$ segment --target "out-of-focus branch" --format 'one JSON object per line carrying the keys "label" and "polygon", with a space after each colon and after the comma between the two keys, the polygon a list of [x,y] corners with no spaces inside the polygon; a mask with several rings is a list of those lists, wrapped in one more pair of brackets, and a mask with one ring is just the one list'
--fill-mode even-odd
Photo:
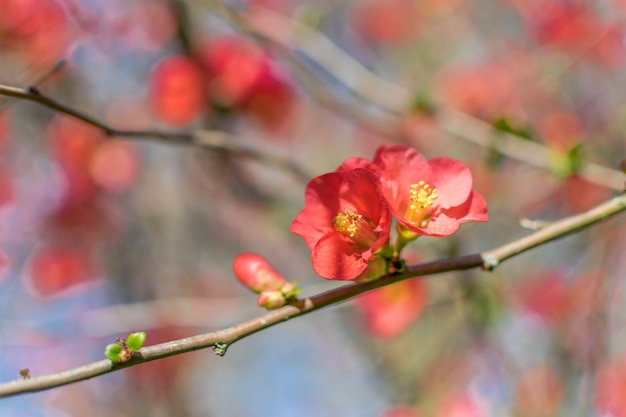
{"label": "out-of-focus branch", "polygon": [[38,87],[46,81],[52,76],[60,71],[65,66],[66,62],[64,59],[59,59],[53,66],[43,73],[39,75],[39,76],[36,80],[32,82],[31,86]]}
{"label": "out-of-focus branch", "polygon": [[[254,20],[249,20],[236,9],[226,5],[221,0],[203,0],[205,4],[216,14],[229,23],[252,37],[276,44],[291,52],[291,61],[295,63],[298,70],[306,69],[308,77],[320,79],[316,71],[309,67],[298,56],[304,55],[363,100],[365,105],[378,107],[388,111],[388,117],[382,123],[400,125],[401,118],[408,115],[414,97],[411,91],[385,80],[373,73],[319,32],[279,14],[259,7],[255,7]],[[511,158],[545,169],[552,169],[552,155],[548,147],[500,130],[480,119],[448,107],[440,106],[434,110],[434,117],[438,126],[443,132],[472,142],[486,148],[493,149]],[[622,172],[590,162],[583,161],[578,174],[587,181],[600,186],[620,191],[625,189],[625,177]],[[332,95],[332,88],[321,80],[311,92],[314,97],[322,97],[323,104],[340,105],[341,100],[328,101],[328,95]],[[345,110],[344,114],[354,113],[362,121],[364,110],[348,103],[349,108]],[[389,132],[397,131],[393,126],[383,126],[380,119],[378,130]],[[319,86],[329,91],[324,95],[320,95]]]}
{"label": "out-of-focus branch", "polygon": [[22,88],[0,84],[0,95],[34,102],[53,110],[75,118],[104,131],[108,136],[132,139],[158,141],[162,143],[173,145],[188,145],[197,146],[216,151],[222,151],[238,157],[253,159],[265,164],[289,171],[302,180],[307,181],[312,177],[292,161],[281,157],[266,154],[255,149],[237,144],[231,134],[222,131],[197,129],[191,132],[171,132],[159,130],[125,130],[117,129],[81,111],[61,103],[44,95],[35,87]]}
{"label": "out-of-focus branch", "polygon": [[584,213],[555,221],[542,229],[526,237],[482,253],[451,258],[423,264],[408,266],[405,272],[386,276],[380,279],[364,283],[346,285],[302,300],[225,329],[156,345],[143,347],[126,363],[114,364],[107,359],[72,369],[53,374],[12,381],[0,385],[0,397],[9,396],[45,390],[91,378],[142,363],[209,347],[213,347],[223,356],[227,347],[248,336],[282,322],[320,309],[324,307],[342,302],[365,292],[411,278],[479,267],[491,271],[506,259],[548,242],[579,231],[626,210],[626,194],[622,194]]}
{"label": "out-of-focus branch", "polygon": [[[437,113],[437,118],[440,122],[439,126],[446,132],[455,136],[468,140],[486,148],[490,148],[510,157],[534,166],[538,168],[551,168],[552,152],[547,146],[519,138],[511,134],[496,130],[489,123],[450,108],[440,108]],[[619,191],[626,191],[626,176],[622,172],[591,162],[586,161],[581,164],[578,172],[581,177],[594,184]]]}

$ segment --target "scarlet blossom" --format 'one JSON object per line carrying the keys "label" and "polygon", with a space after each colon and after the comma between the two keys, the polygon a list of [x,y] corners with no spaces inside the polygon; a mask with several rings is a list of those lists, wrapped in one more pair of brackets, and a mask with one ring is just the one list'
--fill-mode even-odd
{"label": "scarlet blossom", "polygon": [[472,175],[468,168],[459,161],[445,157],[428,160],[416,150],[403,146],[379,147],[372,164],[380,179],[383,193],[389,205],[391,213],[398,221],[400,228],[419,235],[441,237],[450,235],[457,231],[461,223],[473,221],[487,221],[488,215],[485,201],[480,194],[472,190]]}
{"label": "scarlet blossom", "polygon": [[310,181],[305,190],[305,207],[297,216],[291,224],[291,232],[301,236],[312,251],[311,256],[313,267],[317,274],[324,278],[334,280],[351,280],[356,278],[367,268],[368,264],[375,256],[377,251],[385,246],[389,236],[391,221],[389,210],[380,189],[380,183],[374,172],[367,169],[358,168],[350,170],[340,170],[317,177]]}

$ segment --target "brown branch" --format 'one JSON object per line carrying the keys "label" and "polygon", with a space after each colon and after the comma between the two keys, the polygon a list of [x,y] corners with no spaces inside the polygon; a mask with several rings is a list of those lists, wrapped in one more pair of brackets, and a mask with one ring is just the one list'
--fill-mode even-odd
{"label": "brown branch", "polygon": [[0,384],[0,397],[4,397],[50,389],[87,379],[142,363],[209,347],[224,349],[237,341],[282,322],[352,298],[365,292],[411,278],[479,267],[488,270],[492,270],[505,260],[535,247],[576,232],[616,215],[626,210],[626,194],[622,194],[584,213],[555,221],[542,229],[516,241],[479,254],[468,255],[416,265],[408,266],[405,272],[386,276],[378,280],[365,283],[350,284],[304,299],[226,329],[141,348],[130,361],[122,364],[113,364],[107,359],[72,369],[53,374],[41,376],[33,376],[29,379],[20,379]]}
{"label": "brown branch", "polygon": [[265,164],[289,171],[301,180],[307,181],[312,177],[291,160],[263,153],[255,149],[236,144],[232,135],[222,131],[198,129],[191,132],[172,132],[157,130],[125,130],[117,129],[83,112],[61,103],[42,94],[36,87],[22,88],[0,84],[0,95],[19,99],[34,102],[50,109],[77,119],[104,131],[108,136],[132,139],[158,141],[162,143],[173,145],[185,145],[198,146],[210,150],[226,152],[235,156],[256,160]]}
{"label": "brown branch", "polygon": [[[378,119],[377,130],[383,132],[396,132],[402,118],[408,116],[414,96],[411,91],[381,78],[350,56],[320,32],[272,11],[255,7],[254,21],[250,21],[235,9],[226,5],[221,0],[203,0],[205,4],[218,16],[245,33],[257,39],[278,45],[291,52],[291,60],[299,71],[306,70],[309,77],[320,79],[316,71],[303,65],[297,54],[305,55],[347,87],[367,105],[385,109],[389,114],[385,120]],[[473,116],[445,106],[439,106],[434,109],[434,116],[437,124],[443,132],[474,143],[486,148],[495,150],[509,157],[543,169],[552,170],[551,150],[546,146],[497,129],[489,123]],[[588,182],[622,192],[625,188],[625,177],[622,172],[583,160],[578,174]],[[342,113],[354,113],[356,120],[367,120],[367,113],[356,106],[345,103],[338,99],[332,101],[328,100],[328,95],[333,95],[332,90],[322,79],[310,93],[315,98],[322,97],[321,104],[336,107],[341,104],[350,107]],[[320,93],[320,86],[328,91],[326,95]]]}

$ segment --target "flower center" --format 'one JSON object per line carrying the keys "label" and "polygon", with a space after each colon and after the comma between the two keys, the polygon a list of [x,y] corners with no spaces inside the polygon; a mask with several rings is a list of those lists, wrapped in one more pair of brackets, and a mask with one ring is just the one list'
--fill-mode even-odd
{"label": "flower center", "polygon": [[424,227],[428,221],[428,211],[438,196],[436,188],[432,188],[428,183],[427,185],[424,181],[420,181],[416,184],[411,184],[409,194],[409,204],[405,215],[406,219],[420,227]]}
{"label": "flower center", "polygon": [[362,215],[355,213],[349,209],[345,209],[343,213],[339,213],[334,217],[333,222],[334,229],[353,240],[359,247],[368,248],[374,244],[378,237],[369,223],[364,219]]}

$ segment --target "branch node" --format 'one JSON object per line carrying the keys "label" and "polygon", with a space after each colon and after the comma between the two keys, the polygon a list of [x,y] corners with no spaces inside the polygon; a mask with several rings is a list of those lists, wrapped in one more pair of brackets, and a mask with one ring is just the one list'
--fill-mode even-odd
{"label": "branch node", "polygon": [[498,266],[500,262],[496,255],[488,254],[490,255],[483,255],[483,262],[482,269],[488,271],[492,271]]}
{"label": "branch node", "polygon": [[37,96],[40,96],[41,94],[39,90],[35,85],[32,85],[28,87],[27,88],[26,90],[28,94],[29,94]]}
{"label": "branch node", "polygon": [[548,225],[548,222],[540,220],[534,220],[526,218],[521,218],[519,222],[522,227],[526,229],[529,229],[534,231],[539,230],[543,228]]}
{"label": "branch node", "polygon": [[216,342],[214,345],[213,349],[215,354],[216,354],[219,356],[224,356],[226,353],[228,346],[228,344],[219,342]]}

